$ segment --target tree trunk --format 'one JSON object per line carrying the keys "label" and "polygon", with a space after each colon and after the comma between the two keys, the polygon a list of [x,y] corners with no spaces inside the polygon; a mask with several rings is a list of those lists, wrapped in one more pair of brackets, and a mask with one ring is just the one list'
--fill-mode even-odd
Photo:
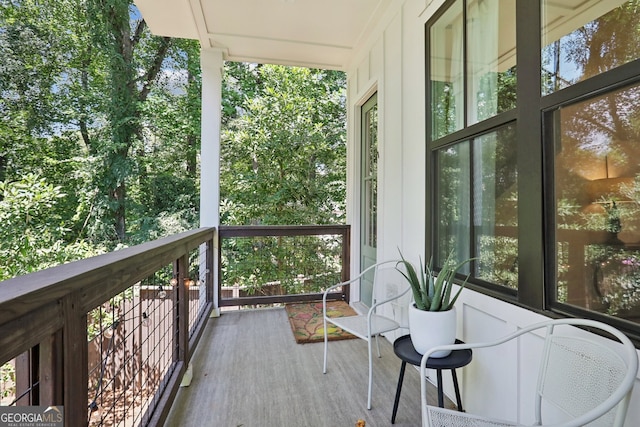
{"label": "tree trunk", "polygon": [[160,39],[150,60],[146,63],[144,73],[140,74],[141,64],[137,64],[134,57],[134,51],[147,30],[145,21],[141,20],[133,25],[129,11],[130,0],[116,0],[112,1],[96,0],[96,11],[103,16],[107,35],[111,84],[109,120],[111,124],[111,143],[102,150],[106,167],[104,174],[105,179],[101,185],[104,192],[109,195],[109,202],[111,218],[117,240],[122,243],[126,238],[126,181],[131,178],[133,169],[130,157],[135,141],[143,136],[140,120],[141,112],[141,103],[145,102],[171,45],[171,39],[166,37]]}
{"label": "tree trunk", "polygon": [[116,203],[116,208],[114,213],[115,221],[115,229],[117,237],[120,242],[124,242],[126,238],[126,214],[125,208],[126,192],[126,185],[124,181],[121,181],[116,187],[114,193],[114,199]]}

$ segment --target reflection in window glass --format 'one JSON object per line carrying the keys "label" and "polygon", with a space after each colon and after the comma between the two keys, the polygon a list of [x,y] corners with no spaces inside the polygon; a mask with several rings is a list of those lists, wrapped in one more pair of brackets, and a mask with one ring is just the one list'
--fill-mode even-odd
{"label": "reflection in window glass", "polygon": [[[429,49],[430,63],[431,119],[432,131],[431,138],[435,140],[471,125],[516,107],[516,49],[515,2],[495,0],[457,0],[430,27],[430,44]],[[466,20],[463,12],[466,7]]]}
{"label": "reflection in window glass", "polygon": [[543,0],[542,56],[542,94],[546,95],[634,60],[640,58],[640,0],[631,0],[569,1],[561,3],[555,0]]}
{"label": "reflection in window glass", "polygon": [[467,23],[468,111],[468,124],[473,124],[515,107],[516,81],[515,65],[516,59],[515,2],[511,1],[489,0],[469,0],[467,4]]}
{"label": "reflection in window glass", "polygon": [[446,11],[430,29],[430,68],[432,119],[432,138],[436,139],[461,129],[464,125],[464,50],[463,41],[464,35],[462,5],[462,0],[458,0]]}
{"label": "reflection in window glass", "polygon": [[473,217],[475,244],[475,256],[479,258],[476,276],[483,280],[517,289],[517,176],[516,167],[517,159],[515,126],[508,126],[498,131],[474,139],[474,184]]}
{"label": "reflection in window glass", "polygon": [[640,86],[637,85],[556,110],[554,118],[556,141],[555,174],[557,270],[557,301],[635,321],[640,320],[640,200],[640,117],[635,106],[640,98]]}
{"label": "reflection in window glass", "polygon": [[450,252],[459,260],[477,256],[473,276],[485,281],[517,289],[517,186],[515,126],[507,126],[499,130],[441,150],[437,154],[438,181],[437,188],[437,263],[445,259]]}
{"label": "reflection in window glass", "polygon": [[445,260],[450,252],[454,253],[457,259],[465,259],[470,257],[471,217],[471,203],[470,190],[471,186],[470,163],[470,145],[468,141],[437,151],[437,167],[438,181],[436,193],[437,237],[436,254],[436,262]]}
{"label": "reflection in window glass", "polygon": [[363,244],[372,248],[377,248],[377,190],[378,146],[378,112],[377,103],[364,112],[363,135],[364,140],[363,149],[363,207],[364,211],[362,236]]}

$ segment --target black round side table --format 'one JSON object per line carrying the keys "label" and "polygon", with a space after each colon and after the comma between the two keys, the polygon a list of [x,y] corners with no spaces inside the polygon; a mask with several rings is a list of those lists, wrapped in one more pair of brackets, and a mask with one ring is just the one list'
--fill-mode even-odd
{"label": "black round side table", "polygon": [[[472,358],[472,351],[469,349],[452,351],[447,357],[439,358],[434,358],[430,357],[427,361],[427,368],[436,370],[437,376],[438,402],[438,407],[444,407],[444,401],[442,385],[442,370],[447,368],[451,370],[458,408],[459,411],[463,411],[457,377],[455,369],[465,366],[471,362]],[[394,352],[402,361],[391,421],[394,425],[405,371],[407,362],[416,366],[420,366],[422,355],[415,350],[411,340],[410,335],[404,335],[395,340],[394,345]],[[464,343],[456,339],[456,344]]]}

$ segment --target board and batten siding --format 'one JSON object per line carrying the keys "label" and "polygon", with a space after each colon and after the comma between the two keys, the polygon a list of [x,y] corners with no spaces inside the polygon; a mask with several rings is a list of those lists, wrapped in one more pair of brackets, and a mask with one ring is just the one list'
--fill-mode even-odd
{"label": "board and batten siding", "polygon": [[[373,92],[378,92],[379,124],[379,167],[378,260],[397,258],[399,248],[406,254],[415,254],[413,258],[425,253],[425,177],[427,172],[425,158],[426,143],[425,130],[425,23],[444,1],[440,0],[406,0],[388,14],[371,37],[363,41],[348,72],[348,138],[347,207],[348,223],[352,225],[352,274],[357,270],[359,255],[359,159],[359,108]],[[527,423],[533,423],[533,394],[536,382],[535,358],[540,353],[542,340],[535,336],[526,336],[497,351],[474,355],[474,361],[459,373],[463,401],[466,411]],[[466,342],[484,341],[510,333],[523,326],[546,319],[542,315],[466,288],[458,302],[458,337]],[[625,426],[640,426],[640,390],[633,394]],[[395,307],[392,313],[404,321],[406,300]],[[445,373],[445,394],[454,395],[449,373]],[[401,330],[386,336],[391,341],[408,331]],[[393,292],[396,284],[388,283],[388,292]]]}

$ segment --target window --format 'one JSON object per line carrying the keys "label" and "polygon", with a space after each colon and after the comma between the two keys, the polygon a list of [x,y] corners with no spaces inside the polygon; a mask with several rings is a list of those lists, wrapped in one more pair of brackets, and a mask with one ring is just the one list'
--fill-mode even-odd
{"label": "window", "polygon": [[436,210],[438,243],[436,250],[437,260],[444,260],[451,253],[459,260],[476,257],[474,276],[478,279],[516,289],[517,282],[517,186],[515,132],[514,126],[508,125],[497,130],[437,151],[438,189]]}
{"label": "window", "polygon": [[553,211],[548,214],[550,223],[555,224],[555,238],[548,249],[556,261],[551,265],[553,282],[548,290],[551,307],[581,314],[587,312],[609,315],[636,323],[640,322],[640,213],[638,201],[640,194],[640,115],[636,107],[640,98],[640,81],[635,64],[640,56],[640,1],[590,1],[587,8],[576,6],[565,11],[561,16],[548,0],[543,3],[542,42],[542,95],[554,99],[545,113],[547,130],[544,144],[552,149],[553,155],[548,158],[547,174],[553,176]]}
{"label": "window", "polygon": [[464,87],[463,34],[463,25],[462,0],[458,0],[444,12],[443,16],[431,26],[430,56],[432,122],[433,140],[464,128]]}
{"label": "window", "polygon": [[435,182],[435,233],[438,246],[433,248],[435,265],[452,253],[460,260],[470,257],[477,258],[473,265],[472,276],[479,280],[513,289],[517,288],[517,185],[515,129],[510,123],[514,118],[516,95],[515,2],[495,0],[455,0],[428,26],[430,78],[428,84],[431,102],[430,137],[437,178]]}
{"label": "window", "polygon": [[543,4],[542,53],[542,61],[543,95],[549,94],[640,58],[640,18],[637,1],[610,0],[578,2],[570,1],[564,6],[559,6],[557,1],[545,0]]}
{"label": "window", "polygon": [[640,324],[640,119],[640,0],[524,0],[449,0],[427,24],[427,162],[428,220],[433,226],[427,233],[436,264],[452,251],[459,258],[478,257],[471,270],[471,282],[478,290],[486,290],[532,308],[607,320],[634,333],[630,321]]}
{"label": "window", "polygon": [[430,26],[430,73],[433,139],[435,140],[470,125],[515,108],[515,3],[511,1],[489,0],[457,0]]}
{"label": "window", "polygon": [[640,85],[638,84],[556,109],[552,113],[555,133],[555,204],[556,238],[559,257],[557,268],[557,288],[555,299],[559,302],[636,321],[640,312],[640,209],[640,115],[635,106],[640,98]]}

